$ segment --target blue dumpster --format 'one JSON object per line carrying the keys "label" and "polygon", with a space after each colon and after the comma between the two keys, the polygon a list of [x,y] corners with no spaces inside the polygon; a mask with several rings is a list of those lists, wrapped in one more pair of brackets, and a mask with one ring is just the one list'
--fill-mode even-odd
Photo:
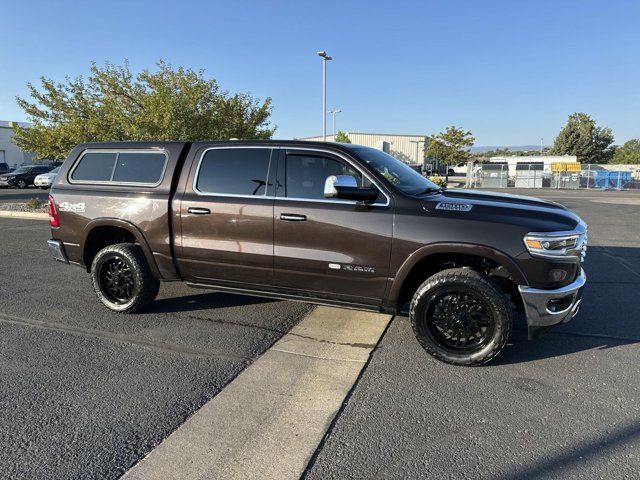
{"label": "blue dumpster", "polygon": [[631,171],[618,171],[598,170],[593,172],[594,174],[594,181],[596,188],[605,189],[611,188],[616,189],[623,189],[631,180]]}

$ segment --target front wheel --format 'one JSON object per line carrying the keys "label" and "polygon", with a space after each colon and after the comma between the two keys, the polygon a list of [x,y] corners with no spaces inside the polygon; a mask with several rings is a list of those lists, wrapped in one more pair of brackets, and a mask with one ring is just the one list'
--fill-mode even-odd
{"label": "front wheel", "polygon": [[410,316],[415,336],[426,351],[438,360],[458,365],[474,366],[487,363],[497,356],[507,343],[512,327],[512,309],[506,296],[487,276],[470,269],[455,268],[442,271],[427,279],[417,290],[411,303]]}
{"label": "front wheel", "polygon": [[159,281],[154,276],[139,245],[128,243],[110,245],[99,251],[92,263],[91,274],[94,289],[100,301],[111,310],[123,313],[132,313],[142,310],[154,300],[159,290]]}
{"label": "front wheel", "polygon": [[22,179],[19,179],[16,183],[17,188],[20,189],[24,189],[28,186],[26,181]]}

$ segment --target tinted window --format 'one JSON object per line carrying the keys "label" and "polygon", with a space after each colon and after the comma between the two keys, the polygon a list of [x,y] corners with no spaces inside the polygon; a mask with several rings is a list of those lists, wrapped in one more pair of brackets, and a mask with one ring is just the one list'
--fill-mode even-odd
{"label": "tinted window", "polygon": [[318,156],[294,155],[288,155],[286,161],[286,196],[291,198],[314,199],[325,199],[324,194],[324,187],[327,177],[334,175],[349,175],[355,177],[360,187],[369,187],[371,184],[361,173],[344,163],[329,158]]}
{"label": "tinted window", "polygon": [[90,153],[85,153],[75,168],[72,175],[72,179],[78,181],[110,181],[113,170],[114,163],[116,159],[116,153]]}
{"label": "tinted window", "polygon": [[418,195],[433,190],[439,190],[439,187],[427,179],[404,163],[381,151],[372,148],[355,146],[350,148],[356,152],[360,158],[381,174],[384,178],[401,191],[411,195]]}
{"label": "tinted window", "polygon": [[152,153],[134,152],[130,153],[120,152],[118,156],[116,165],[112,180],[115,182],[126,182],[137,183],[154,184],[158,183],[161,179],[164,168],[166,157],[164,153]]}
{"label": "tinted window", "polygon": [[215,149],[207,151],[201,162],[196,185],[197,190],[204,193],[243,195],[264,195],[266,191],[266,185],[271,151],[267,149],[256,149],[235,148],[231,149]]}
{"label": "tinted window", "polygon": [[31,173],[38,173],[36,174],[46,173],[52,170],[52,167],[48,166],[42,166],[38,167],[35,167],[32,171]]}

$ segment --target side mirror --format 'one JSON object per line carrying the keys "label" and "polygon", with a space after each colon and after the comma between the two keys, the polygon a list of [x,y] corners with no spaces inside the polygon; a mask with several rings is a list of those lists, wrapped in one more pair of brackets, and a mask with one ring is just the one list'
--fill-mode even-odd
{"label": "side mirror", "polygon": [[324,195],[325,198],[333,198],[360,201],[367,203],[375,201],[378,197],[379,193],[377,189],[373,188],[360,188],[355,177],[347,175],[328,176],[325,182]]}

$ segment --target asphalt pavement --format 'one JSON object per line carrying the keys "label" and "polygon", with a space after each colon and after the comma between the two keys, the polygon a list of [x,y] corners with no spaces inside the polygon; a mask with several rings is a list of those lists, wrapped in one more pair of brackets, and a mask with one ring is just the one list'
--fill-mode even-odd
{"label": "asphalt pavement", "polygon": [[[486,366],[474,368],[455,367],[435,361],[417,344],[406,316],[393,319],[305,470],[305,479],[380,478],[533,479],[550,478],[637,478],[640,470],[640,301],[640,192],[578,192],[508,190],[513,193],[543,196],[571,207],[589,224],[589,250],[585,264],[588,280],[580,316],[533,342],[527,341],[523,317],[519,318],[510,344],[497,360]],[[125,316],[106,311],[95,299],[88,275],[79,268],[54,263],[46,253],[47,222],[0,218],[0,478],[117,478],[166,438],[258,358],[310,311],[309,305],[195,291],[179,283],[162,285],[158,302],[147,313]]]}
{"label": "asphalt pavement", "polygon": [[106,310],[95,298],[88,274],[79,268],[56,263],[49,256],[45,242],[49,235],[48,222],[19,219],[0,219],[0,478],[58,479],[67,478],[117,478],[137,462],[282,336],[310,310],[309,305],[193,290],[179,283],[163,284],[157,301],[148,312],[134,315],[120,315]]}
{"label": "asphalt pavement", "polygon": [[519,191],[509,190],[513,193],[545,196],[570,207],[588,223],[590,245],[585,264],[588,280],[580,316],[536,341],[528,343],[522,317],[510,344],[496,361],[484,367],[466,368],[450,366],[430,359],[414,339],[408,318],[396,317],[305,473],[307,479],[389,478],[522,479],[639,478],[640,466],[640,306],[640,195],[636,192],[599,192]]}
{"label": "asphalt pavement", "polygon": [[0,203],[24,202],[32,198],[37,198],[43,200],[47,200],[50,191],[34,187],[30,187],[24,190],[13,188],[0,188]]}

